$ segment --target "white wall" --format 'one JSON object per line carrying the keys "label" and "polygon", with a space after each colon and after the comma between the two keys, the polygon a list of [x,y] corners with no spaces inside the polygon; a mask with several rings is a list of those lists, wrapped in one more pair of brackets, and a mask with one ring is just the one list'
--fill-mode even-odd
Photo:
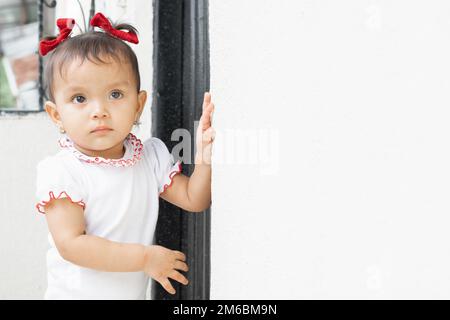
{"label": "white wall", "polygon": [[[216,105],[214,124],[217,130],[213,178],[211,294],[212,299],[391,298],[450,298],[450,232],[449,200],[450,186],[449,118],[450,47],[450,2],[443,0],[396,0],[392,1],[362,0],[325,1],[261,0],[228,1],[210,0],[211,88]],[[273,144],[262,138],[248,145],[255,148],[256,162],[239,164],[229,159],[241,152],[232,141],[232,131],[237,128],[256,134],[258,130],[276,133]],[[279,156],[279,170],[260,170],[266,165],[258,153],[265,146]]]}
{"label": "white wall", "polygon": [[51,142],[57,139],[57,133],[51,126],[50,121],[41,114],[32,116],[21,117],[17,116],[0,117],[0,218],[2,222],[0,226],[0,299],[39,299],[43,296],[46,285],[45,264],[45,254],[47,247],[47,228],[44,215],[37,214],[34,205],[35,168],[37,160],[58,150],[56,144]]}
{"label": "white wall", "polygon": [[[40,114],[22,117],[16,116],[0,116],[0,218],[2,222],[0,226],[0,299],[42,299],[46,288],[46,273],[45,258],[47,247],[47,227],[44,215],[38,214],[34,206],[36,202],[35,195],[36,163],[48,155],[54,154],[60,150],[56,142],[59,136],[57,129],[44,112]],[[152,65],[153,43],[153,13],[151,1],[127,0],[103,1],[96,1],[98,10],[114,20],[119,19],[133,24],[139,32],[140,44],[131,46],[136,50],[140,66],[141,78],[141,88],[148,91],[148,101],[141,119],[142,125],[132,132],[144,140],[150,136],[151,119],[152,83],[153,70]],[[79,11],[77,1],[58,1],[56,17],[72,17],[81,22],[77,15]],[[86,9],[89,1],[82,1]],[[70,7],[74,2],[76,7]],[[87,16],[89,10],[85,9]]]}

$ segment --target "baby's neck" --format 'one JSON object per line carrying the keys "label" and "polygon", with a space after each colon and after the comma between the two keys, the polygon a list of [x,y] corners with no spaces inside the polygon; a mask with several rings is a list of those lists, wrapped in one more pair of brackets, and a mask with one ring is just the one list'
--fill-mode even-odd
{"label": "baby's neck", "polygon": [[103,150],[94,150],[83,148],[79,146],[74,143],[74,147],[80,152],[87,156],[92,157],[101,157],[105,159],[120,159],[124,157],[126,150],[124,144],[115,146],[109,149]]}

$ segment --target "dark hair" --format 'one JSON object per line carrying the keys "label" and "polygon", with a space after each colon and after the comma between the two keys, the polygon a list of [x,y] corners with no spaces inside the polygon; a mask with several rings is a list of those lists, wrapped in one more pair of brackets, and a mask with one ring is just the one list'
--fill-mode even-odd
{"label": "dark hair", "polygon": [[[67,39],[62,42],[51,53],[45,65],[44,78],[44,86],[48,98],[54,102],[53,87],[53,79],[55,70],[58,69],[61,76],[64,65],[76,59],[81,59],[82,63],[87,59],[94,63],[107,63],[107,61],[102,60],[100,56],[106,56],[111,58],[120,63],[125,61],[130,63],[137,85],[137,92],[140,92],[140,76],[137,58],[131,47],[122,40],[114,37],[105,32],[89,31]],[[113,27],[117,29],[123,29],[137,33],[137,30],[132,26],[128,24],[120,24]]]}

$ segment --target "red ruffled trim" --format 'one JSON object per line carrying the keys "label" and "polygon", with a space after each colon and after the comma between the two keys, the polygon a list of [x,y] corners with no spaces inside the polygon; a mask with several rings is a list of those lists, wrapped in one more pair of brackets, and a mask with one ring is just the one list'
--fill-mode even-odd
{"label": "red ruffled trim", "polygon": [[118,167],[125,167],[132,166],[140,160],[142,155],[143,145],[140,139],[130,132],[126,139],[127,142],[133,146],[133,154],[132,158],[126,159],[106,159],[102,157],[94,157],[88,156],[84,154],[79,151],[73,146],[73,142],[68,137],[64,137],[59,140],[59,145],[63,148],[67,148],[79,159],[88,163],[99,164],[107,164],[112,165]]}
{"label": "red ruffled trim", "polygon": [[49,200],[47,201],[43,201],[39,202],[36,206],[37,209],[40,213],[45,214],[44,208],[46,204],[55,199],[60,199],[63,194],[73,203],[80,205],[85,209],[85,203],[81,200],[77,202],[73,201],[69,195],[64,191],[61,192],[58,196],[59,197],[55,197],[53,192],[51,190],[49,193]]}
{"label": "red ruffled trim", "polygon": [[179,161],[177,161],[178,167],[177,169],[171,172],[170,171],[169,177],[170,181],[169,184],[165,184],[162,192],[159,192],[159,194],[163,193],[169,187],[170,187],[173,181],[173,177],[177,174],[181,172],[182,170],[181,162]]}

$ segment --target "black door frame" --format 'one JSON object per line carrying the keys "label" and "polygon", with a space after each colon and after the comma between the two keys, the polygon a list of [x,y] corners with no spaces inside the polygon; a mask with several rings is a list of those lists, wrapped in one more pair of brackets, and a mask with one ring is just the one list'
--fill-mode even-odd
{"label": "black door frame", "polygon": [[[204,92],[209,90],[210,80],[208,17],[208,0],[153,0],[154,22],[153,38],[154,48],[153,63],[154,67],[152,100],[152,135],[164,141],[170,150],[179,141],[171,141],[171,134],[175,129],[182,128],[189,130],[191,134],[191,154],[194,159],[195,133],[194,123],[200,119]],[[210,298],[210,208],[199,214],[186,212],[160,198],[160,210],[154,243],[186,253],[189,269],[187,276],[190,282],[188,286],[180,285],[175,281],[170,280],[177,292],[174,296],[168,294],[159,283],[152,280],[152,299],[172,300],[176,299],[191,300],[206,300]],[[189,164],[183,163],[183,174],[190,176],[194,169],[193,158]]]}

